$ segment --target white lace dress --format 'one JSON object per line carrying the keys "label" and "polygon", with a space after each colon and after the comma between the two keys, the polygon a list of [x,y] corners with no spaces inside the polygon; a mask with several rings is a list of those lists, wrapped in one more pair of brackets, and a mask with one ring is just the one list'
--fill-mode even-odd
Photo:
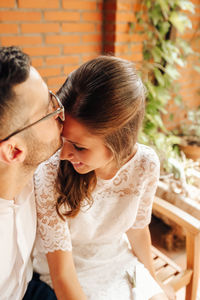
{"label": "white lace dress", "polygon": [[72,251],[75,264],[79,280],[84,291],[89,300],[126,300],[133,299],[131,288],[126,272],[132,273],[136,265],[136,274],[137,286],[142,300],[148,299],[154,295],[162,292],[160,288],[140,262],[133,255],[130,249],[125,232],[131,228],[142,228],[149,224],[151,217],[152,203],[159,175],[159,162],[157,156],[153,150],[146,146],[138,144],[138,149],[134,157],[120,169],[112,179],[108,180],[97,179],[97,185],[93,193],[94,202],[92,206],[83,210],[74,218],[70,218],[65,222],[60,219],[55,210],[54,187],[59,161],[59,153],[55,154],[50,160],[42,164],[38,169],[35,176],[35,186],[38,217],[38,234],[34,262],[35,270],[41,274],[41,279],[51,285],[48,267],[46,262],[45,253],[57,250],[65,250]]}

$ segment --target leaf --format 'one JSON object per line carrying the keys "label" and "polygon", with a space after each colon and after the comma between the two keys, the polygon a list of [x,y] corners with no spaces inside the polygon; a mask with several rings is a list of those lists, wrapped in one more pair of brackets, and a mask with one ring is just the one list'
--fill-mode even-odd
{"label": "leaf", "polygon": [[163,18],[162,15],[161,9],[157,6],[155,6],[154,9],[149,12],[149,15],[152,20],[152,21],[155,27],[157,25],[160,20],[161,22]]}
{"label": "leaf", "polygon": [[161,102],[159,103],[162,103],[162,105],[166,105],[171,98],[171,96],[168,89],[167,89],[164,87],[158,86],[155,88],[156,94],[157,99]]}
{"label": "leaf", "polygon": [[150,60],[150,59],[152,56],[150,51],[148,50],[144,50],[143,53],[144,60],[148,60],[146,61]]}
{"label": "leaf", "polygon": [[146,84],[147,88],[154,98],[156,97],[156,93],[155,88],[151,82],[147,82]]}
{"label": "leaf", "polygon": [[167,65],[166,69],[165,70],[168,75],[173,79],[175,80],[179,78],[180,77],[180,73],[175,69],[177,68],[175,68],[171,65]]}
{"label": "leaf", "polygon": [[160,6],[163,14],[166,19],[169,11],[169,6],[166,0],[158,0],[154,1],[157,2]]}
{"label": "leaf", "polygon": [[194,52],[190,46],[189,47],[189,43],[184,40],[180,38],[178,38],[176,42],[176,43],[183,51],[185,55],[193,54]]}
{"label": "leaf", "polygon": [[170,24],[170,23],[166,21],[167,22],[161,22],[159,25],[159,30],[163,37],[167,34],[169,30],[171,25]]}
{"label": "leaf", "polygon": [[178,0],[177,3],[179,7],[183,10],[185,10],[189,11],[193,13],[195,13],[195,9],[194,5],[191,1],[183,0]]}
{"label": "leaf", "polygon": [[155,138],[155,143],[158,148],[158,149],[162,149],[164,145],[165,147],[166,144],[166,140],[164,135],[160,133],[158,133]]}
{"label": "leaf", "polygon": [[162,51],[157,47],[154,47],[151,52],[155,62],[160,63],[163,55]]}
{"label": "leaf", "polygon": [[154,73],[157,80],[160,85],[163,86],[165,85],[165,81],[163,76],[160,70],[156,68],[154,68]]}
{"label": "leaf", "polygon": [[192,24],[188,17],[180,13],[173,11],[170,16],[169,19],[171,22],[177,29],[180,33],[183,33],[184,32],[186,28],[190,28],[190,29],[192,28]]}

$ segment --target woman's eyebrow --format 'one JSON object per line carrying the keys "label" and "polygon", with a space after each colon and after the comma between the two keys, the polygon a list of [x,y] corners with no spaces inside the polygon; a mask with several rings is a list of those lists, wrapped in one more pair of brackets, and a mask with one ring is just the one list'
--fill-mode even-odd
{"label": "woman's eyebrow", "polygon": [[73,144],[79,145],[83,147],[87,147],[86,146],[81,144],[77,142],[66,139],[67,141]]}

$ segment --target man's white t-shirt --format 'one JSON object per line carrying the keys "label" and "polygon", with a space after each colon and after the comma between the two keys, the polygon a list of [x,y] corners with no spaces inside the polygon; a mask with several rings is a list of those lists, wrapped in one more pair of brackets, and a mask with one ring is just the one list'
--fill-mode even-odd
{"label": "man's white t-shirt", "polygon": [[30,181],[15,200],[8,200],[0,198],[0,300],[21,300],[25,293],[28,283],[31,279],[33,270],[31,260],[30,258],[35,239],[36,231],[36,213],[34,191],[33,180]]}

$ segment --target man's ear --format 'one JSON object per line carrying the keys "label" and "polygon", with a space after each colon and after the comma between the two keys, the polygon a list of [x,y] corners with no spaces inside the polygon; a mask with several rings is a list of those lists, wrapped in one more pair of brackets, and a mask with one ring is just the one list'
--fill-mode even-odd
{"label": "man's ear", "polygon": [[26,154],[25,148],[23,144],[17,143],[17,140],[13,137],[6,141],[0,142],[0,161],[1,161],[7,164],[16,163],[21,163],[24,161]]}

